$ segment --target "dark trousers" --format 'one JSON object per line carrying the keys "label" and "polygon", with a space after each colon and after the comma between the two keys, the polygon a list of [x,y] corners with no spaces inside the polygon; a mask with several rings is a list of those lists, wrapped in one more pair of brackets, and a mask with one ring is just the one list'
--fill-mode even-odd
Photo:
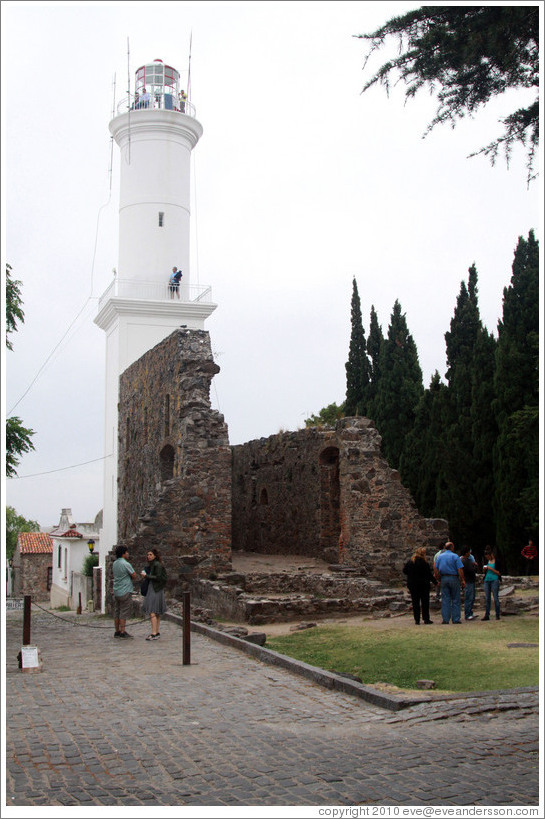
{"label": "dark trousers", "polygon": [[409,591],[411,596],[414,618],[416,623],[420,623],[420,617],[425,622],[430,620],[429,609],[429,604],[430,588],[428,583],[424,585],[409,586]]}

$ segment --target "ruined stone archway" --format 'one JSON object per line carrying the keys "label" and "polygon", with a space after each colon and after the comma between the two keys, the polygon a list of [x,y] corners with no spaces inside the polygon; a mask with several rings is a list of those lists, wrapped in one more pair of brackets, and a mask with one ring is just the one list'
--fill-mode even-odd
{"label": "ruined stone archway", "polygon": [[338,561],[339,540],[340,532],[340,491],[339,468],[339,447],[328,447],[319,454],[320,502],[320,548],[324,559],[334,562]]}
{"label": "ruined stone archway", "polygon": [[159,456],[160,460],[161,480],[163,481],[171,480],[174,476],[174,464],[175,456],[174,449],[169,443],[162,448]]}

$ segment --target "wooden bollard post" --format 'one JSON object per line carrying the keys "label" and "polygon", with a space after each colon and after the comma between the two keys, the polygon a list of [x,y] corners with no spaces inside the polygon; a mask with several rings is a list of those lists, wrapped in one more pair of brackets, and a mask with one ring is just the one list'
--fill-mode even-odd
{"label": "wooden bollard post", "polygon": [[82,614],[82,605],[81,592],[79,592],[79,603],[77,609],[77,614],[80,615]]}
{"label": "wooden bollard post", "polygon": [[183,618],[182,627],[183,625],[183,665],[190,665],[190,592],[182,592],[183,610],[182,614]]}
{"label": "wooden bollard post", "polygon": [[24,605],[23,628],[23,646],[30,645],[31,635],[31,595],[24,595]]}

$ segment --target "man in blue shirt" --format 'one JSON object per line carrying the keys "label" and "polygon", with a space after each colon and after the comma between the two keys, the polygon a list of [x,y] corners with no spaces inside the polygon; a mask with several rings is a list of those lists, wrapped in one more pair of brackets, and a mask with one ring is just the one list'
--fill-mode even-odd
{"label": "man in blue shirt", "polygon": [[125,630],[126,620],[130,612],[130,605],[133,589],[133,581],[137,581],[138,577],[132,566],[128,561],[128,549],[123,546],[116,546],[116,559],[112,565],[113,577],[114,611],[115,630],[114,637],[123,638],[130,638],[131,636]]}
{"label": "man in blue shirt", "polygon": [[450,541],[445,544],[445,551],[438,555],[435,566],[435,574],[441,585],[441,602],[442,624],[449,624],[451,617],[453,624],[461,624],[461,587],[465,587],[465,582],[463,570],[463,564],[460,558],[454,551],[454,544]]}

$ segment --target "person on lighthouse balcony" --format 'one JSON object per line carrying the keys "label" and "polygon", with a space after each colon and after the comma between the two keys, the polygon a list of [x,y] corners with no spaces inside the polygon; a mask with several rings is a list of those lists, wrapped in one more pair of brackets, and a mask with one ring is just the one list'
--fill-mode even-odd
{"label": "person on lighthouse balcony", "polygon": [[148,108],[150,104],[151,98],[149,91],[148,93],[145,87],[144,87],[140,96],[138,103],[136,107],[139,108]]}
{"label": "person on lighthouse balcony", "polygon": [[177,265],[172,268],[172,272],[169,279],[169,290],[171,295],[171,299],[174,299],[175,292],[180,300],[179,288],[180,282],[182,275],[183,275],[181,271],[177,269]]}

